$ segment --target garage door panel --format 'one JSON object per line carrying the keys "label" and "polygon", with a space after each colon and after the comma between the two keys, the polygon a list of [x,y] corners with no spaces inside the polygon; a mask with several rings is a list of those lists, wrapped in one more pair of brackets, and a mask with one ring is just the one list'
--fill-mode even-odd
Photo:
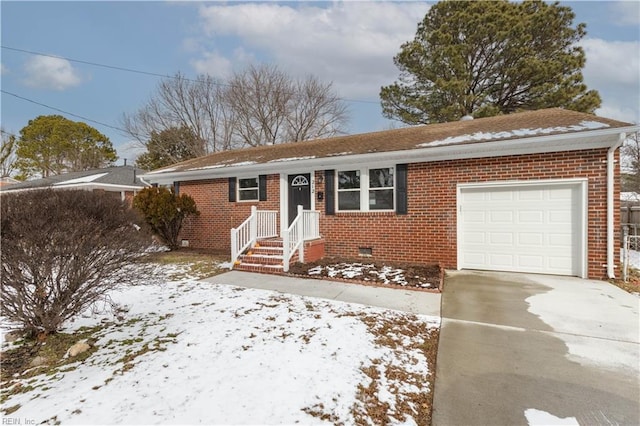
{"label": "garage door panel", "polygon": [[483,211],[475,211],[471,210],[468,212],[466,212],[466,216],[465,220],[470,223],[484,223],[485,221],[485,212]]}
{"label": "garage door panel", "polygon": [[490,244],[496,244],[507,245],[512,246],[514,241],[514,237],[512,233],[496,232],[489,234],[489,240]]}
{"label": "garage door panel", "polygon": [[528,268],[532,270],[532,273],[534,270],[541,271],[544,267],[544,257],[540,255],[518,255],[518,266],[522,268]]}
{"label": "garage door panel", "polygon": [[496,268],[510,268],[514,266],[514,256],[510,254],[504,254],[492,253],[488,255],[489,264]]}
{"label": "garage door panel", "polygon": [[570,225],[572,222],[572,216],[573,216],[571,211],[549,211],[549,215],[548,220],[549,224],[555,224]]}
{"label": "garage door panel", "polygon": [[485,239],[485,233],[483,232],[478,232],[468,231],[464,236],[463,242],[467,245],[476,244],[484,244],[486,240]]}
{"label": "garage door panel", "polygon": [[527,191],[522,191],[518,193],[518,199],[522,201],[538,201],[543,200],[544,196],[544,191],[542,190],[531,190]]}
{"label": "garage door panel", "polygon": [[532,233],[534,232],[518,232],[518,244],[522,246],[534,246],[538,247],[544,244],[544,234],[541,232]]}
{"label": "garage door panel", "polygon": [[551,232],[548,236],[548,245],[551,247],[571,247],[573,242],[572,235],[568,233],[560,234],[551,234]]}
{"label": "garage door panel", "polygon": [[490,224],[513,224],[513,212],[509,210],[510,211],[495,211],[495,210],[490,212]]}
{"label": "garage door panel", "polygon": [[513,195],[512,191],[504,190],[506,191],[495,191],[487,194],[489,196],[484,198],[493,201],[512,201],[513,199]]}
{"label": "garage door panel", "polygon": [[574,275],[580,275],[583,261],[581,247],[582,219],[582,184],[563,184],[510,186],[501,188],[491,187],[461,188],[459,201],[461,208],[458,218],[460,234],[459,266],[465,268]]}
{"label": "garage door panel", "polygon": [[519,210],[518,213],[518,223],[523,224],[539,224],[544,223],[544,212],[537,210]]}

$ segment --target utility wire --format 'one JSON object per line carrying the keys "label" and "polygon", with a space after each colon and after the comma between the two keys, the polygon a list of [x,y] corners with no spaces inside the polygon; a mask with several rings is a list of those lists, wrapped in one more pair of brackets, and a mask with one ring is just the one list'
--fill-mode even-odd
{"label": "utility wire", "polygon": [[90,122],[109,128],[122,132],[127,135],[131,134],[124,129],[102,122],[95,120],[76,114],[39,102],[33,100],[2,89],[0,89],[0,92],[4,94],[9,95],[22,100],[28,102],[59,112],[65,114]]}
{"label": "utility wire", "polygon": [[[173,76],[129,68],[104,64],[61,56],[32,51],[3,45],[0,46],[3,49],[34,55],[54,58],[66,60],[72,62],[99,67],[121,71],[135,73],[149,76],[182,80],[193,82],[197,82],[199,81],[182,76]],[[359,103],[376,104],[380,103],[377,101],[362,100],[354,99],[350,99],[338,97],[340,99],[346,102]],[[226,87],[232,87],[232,85],[225,83],[215,81],[213,84]]]}
{"label": "utility wire", "polygon": [[3,49],[40,56],[62,59],[72,62],[111,69],[157,77],[178,79],[179,78],[189,81],[196,82],[195,80],[184,77],[178,77],[156,73],[128,68],[104,64],[87,61],[60,56],[22,49],[1,45],[0,47]]}

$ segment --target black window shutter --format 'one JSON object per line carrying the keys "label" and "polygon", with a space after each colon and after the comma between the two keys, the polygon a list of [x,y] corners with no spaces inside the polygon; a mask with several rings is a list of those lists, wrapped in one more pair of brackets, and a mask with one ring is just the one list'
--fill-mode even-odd
{"label": "black window shutter", "polygon": [[397,198],[396,203],[396,213],[399,214],[403,214],[403,215],[408,213],[407,187],[407,164],[396,164],[396,194]]}
{"label": "black window shutter", "polygon": [[335,170],[325,170],[325,215],[335,215]]}
{"label": "black window shutter", "polygon": [[259,201],[267,201],[267,175],[259,175],[258,183],[259,195]]}
{"label": "black window shutter", "polygon": [[236,182],[237,182],[235,177],[231,177],[228,179],[229,185],[229,202],[235,202],[236,200]]}

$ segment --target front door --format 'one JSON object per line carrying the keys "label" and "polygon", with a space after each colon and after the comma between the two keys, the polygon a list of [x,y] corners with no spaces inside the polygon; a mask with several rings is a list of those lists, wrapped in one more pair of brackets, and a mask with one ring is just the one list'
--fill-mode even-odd
{"label": "front door", "polygon": [[289,226],[297,216],[297,206],[302,205],[304,210],[311,210],[311,190],[310,173],[306,174],[297,174],[288,176],[288,185],[289,189],[288,194],[288,220]]}

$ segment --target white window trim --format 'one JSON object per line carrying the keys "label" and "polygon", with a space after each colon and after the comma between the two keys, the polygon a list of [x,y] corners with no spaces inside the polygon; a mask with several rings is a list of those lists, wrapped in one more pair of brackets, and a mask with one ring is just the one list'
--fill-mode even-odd
{"label": "white window trim", "polygon": [[[345,213],[359,213],[382,212],[395,212],[397,203],[397,183],[396,178],[397,174],[395,165],[375,165],[377,166],[365,167],[348,167],[335,170],[335,206],[336,212]],[[370,209],[369,198],[369,193],[370,189],[369,182],[369,171],[372,169],[381,169],[384,168],[388,168],[393,169],[393,187],[391,188],[393,191],[393,209]],[[356,210],[342,210],[339,206],[339,192],[355,192],[355,189],[345,190],[339,190],[339,173],[346,171],[360,171],[360,188],[357,190],[360,191],[360,209]],[[375,188],[372,190],[379,190],[388,189],[390,188]]]}
{"label": "white window trim", "polygon": [[[260,189],[259,191],[260,181],[259,176],[248,176],[244,177],[236,177],[236,202],[258,202],[260,198]],[[258,186],[249,188],[240,188],[240,180],[245,180],[247,179],[255,179]],[[242,191],[249,191],[252,190],[257,190],[257,197],[254,199],[241,199],[240,195]]]}

